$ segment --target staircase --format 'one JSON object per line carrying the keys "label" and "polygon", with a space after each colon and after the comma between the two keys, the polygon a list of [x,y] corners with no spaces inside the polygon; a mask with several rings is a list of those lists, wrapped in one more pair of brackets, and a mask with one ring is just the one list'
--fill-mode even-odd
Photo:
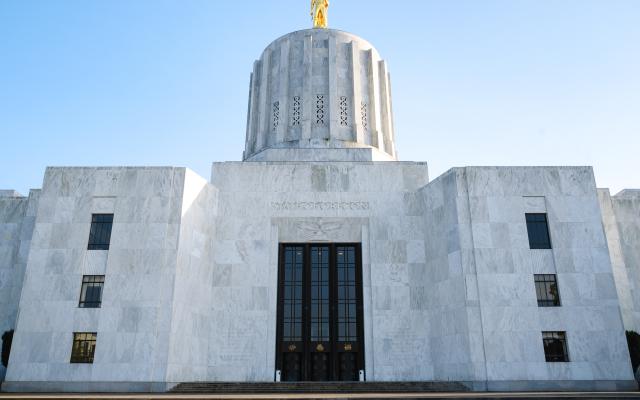
{"label": "staircase", "polygon": [[194,394],[277,394],[346,393],[416,393],[439,392],[469,392],[470,388],[459,382],[277,382],[263,382],[241,383],[219,382],[193,382],[189,383],[181,383],[170,390],[171,393]]}

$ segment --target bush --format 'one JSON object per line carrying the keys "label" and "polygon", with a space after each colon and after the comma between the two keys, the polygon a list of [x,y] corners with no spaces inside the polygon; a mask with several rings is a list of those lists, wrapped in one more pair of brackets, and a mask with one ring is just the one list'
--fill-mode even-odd
{"label": "bush", "polygon": [[634,331],[627,331],[626,334],[629,350],[634,373],[640,365],[640,335]]}
{"label": "bush", "polygon": [[3,367],[7,367],[9,359],[10,352],[14,330],[4,332],[2,336],[2,345],[1,360]]}

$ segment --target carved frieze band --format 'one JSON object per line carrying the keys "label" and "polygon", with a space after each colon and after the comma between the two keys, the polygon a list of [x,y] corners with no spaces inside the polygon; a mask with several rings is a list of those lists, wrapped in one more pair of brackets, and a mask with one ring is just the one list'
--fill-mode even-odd
{"label": "carved frieze band", "polygon": [[286,201],[282,202],[272,202],[271,207],[276,210],[370,210],[370,203],[365,201],[361,202],[289,202]]}

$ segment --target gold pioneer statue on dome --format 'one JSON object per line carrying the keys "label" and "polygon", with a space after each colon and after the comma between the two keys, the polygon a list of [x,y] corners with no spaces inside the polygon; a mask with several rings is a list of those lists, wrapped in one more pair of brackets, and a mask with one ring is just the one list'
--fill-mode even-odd
{"label": "gold pioneer statue on dome", "polygon": [[329,0],[311,0],[311,14],[314,24],[314,28],[327,28],[328,24],[328,20],[327,16],[329,4]]}

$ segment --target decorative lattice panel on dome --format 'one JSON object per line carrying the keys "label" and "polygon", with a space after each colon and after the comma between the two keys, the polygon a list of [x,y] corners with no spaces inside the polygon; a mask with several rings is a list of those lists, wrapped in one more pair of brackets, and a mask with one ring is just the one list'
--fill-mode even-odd
{"label": "decorative lattice panel on dome", "polygon": [[339,105],[340,109],[340,125],[343,126],[348,126],[348,101],[346,96],[341,96]]}
{"label": "decorative lattice panel on dome", "polygon": [[294,96],[293,98],[292,109],[292,120],[291,125],[294,126],[300,126],[301,120],[301,97],[299,96]]}
{"label": "decorative lattice panel on dome", "polygon": [[364,130],[368,130],[368,106],[366,102],[362,102],[361,105],[361,123]]}
{"label": "decorative lattice panel on dome", "polygon": [[325,123],[325,96],[320,94],[316,95],[316,124],[319,125],[324,125]]}
{"label": "decorative lattice panel on dome", "polygon": [[280,113],[280,105],[279,101],[277,101],[273,103],[273,131],[275,132],[277,129],[279,125]]}

